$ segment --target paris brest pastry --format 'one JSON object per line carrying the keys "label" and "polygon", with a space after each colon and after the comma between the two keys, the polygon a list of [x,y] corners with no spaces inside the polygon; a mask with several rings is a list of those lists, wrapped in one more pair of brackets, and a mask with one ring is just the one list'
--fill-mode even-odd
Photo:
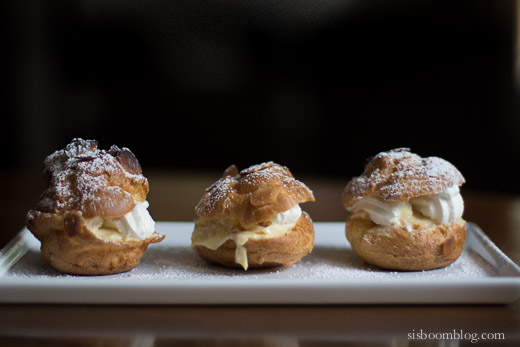
{"label": "paris brest pastry", "polygon": [[312,222],[307,213],[301,210],[299,204],[315,200],[312,192],[304,183],[295,180],[288,168],[271,162],[252,166],[239,172],[236,166],[231,166],[224,172],[223,177],[208,188],[195,209],[197,216],[192,237],[192,246],[199,256],[208,261],[230,267],[255,268],[263,268],[281,265],[290,266],[312,251],[314,240],[314,231]]}
{"label": "paris brest pastry", "polygon": [[27,227],[41,243],[41,251],[44,259],[58,271],[71,274],[90,275],[112,274],[127,271],[137,266],[149,244],[159,242],[165,237],[155,231],[155,223],[148,212],[146,197],[149,190],[149,185],[134,154],[127,148],[120,148],[114,145],[107,151],[97,149],[97,141],[76,138],[63,149],[53,153],[44,160],[43,175],[47,187],[34,209],[29,211],[27,217]]}
{"label": "paris brest pastry", "polygon": [[406,147],[377,154],[368,162],[362,175],[351,180],[346,187],[342,196],[343,205],[350,213],[346,225],[346,236],[356,254],[365,262],[385,269],[396,270],[424,270],[444,267],[455,261],[463,251],[466,236],[465,223],[462,217],[464,207],[459,188],[465,181],[460,172],[446,160],[436,157],[423,158],[410,152]]}

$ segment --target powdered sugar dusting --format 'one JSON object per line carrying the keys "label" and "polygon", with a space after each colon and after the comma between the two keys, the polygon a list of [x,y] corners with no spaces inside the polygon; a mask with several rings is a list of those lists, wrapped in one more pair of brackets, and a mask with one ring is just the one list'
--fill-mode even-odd
{"label": "powdered sugar dusting", "polygon": [[235,181],[233,177],[227,176],[228,177],[221,178],[206,190],[207,194],[203,197],[196,209],[201,211],[198,213],[203,213],[202,211],[206,209],[215,209],[217,205],[221,205],[225,209],[231,208],[233,199],[233,195],[236,194]]}
{"label": "powdered sugar dusting", "polygon": [[[296,204],[314,200],[312,192],[306,185],[294,178],[288,168],[272,162],[267,162],[252,166],[239,172],[236,167],[230,168],[224,172],[229,175],[225,176],[217,181],[207,189],[205,194],[195,208],[195,212],[201,217],[223,218],[232,217],[236,217],[243,213],[244,205],[248,203],[254,193],[264,188],[270,190],[272,195],[276,197],[279,191],[283,191],[286,200],[291,200],[291,206],[286,206],[288,209]],[[273,203],[275,201],[269,201],[266,205]],[[273,211],[274,214],[281,211]]]}
{"label": "powdered sugar dusting", "polygon": [[44,164],[43,174],[48,187],[43,193],[36,209],[43,212],[57,212],[74,209],[84,212],[88,207],[104,205],[117,202],[101,201],[108,196],[117,196],[123,200],[132,198],[131,194],[118,187],[114,182],[129,182],[133,184],[147,184],[146,178],[140,174],[129,172],[118,158],[117,151],[131,153],[128,149],[114,146],[108,151],[97,149],[97,141],[76,138],[63,149],[54,152],[45,159]]}
{"label": "powdered sugar dusting", "polygon": [[346,208],[364,197],[373,195],[384,200],[407,200],[413,197],[430,194],[436,194],[455,184],[460,185],[464,183],[464,177],[450,162],[438,157],[430,157],[422,158],[416,154],[412,153],[406,148],[401,148],[379,153],[368,162],[362,175],[354,178],[349,182],[343,194],[343,201]]}

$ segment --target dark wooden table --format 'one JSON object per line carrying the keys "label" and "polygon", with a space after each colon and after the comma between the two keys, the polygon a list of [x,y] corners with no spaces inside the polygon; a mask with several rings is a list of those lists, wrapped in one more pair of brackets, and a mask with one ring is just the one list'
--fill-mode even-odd
{"label": "dark wooden table", "polygon": [[[57,345],[86,346],[160,346],[174,344],[194,346],[322,346],[351,345],[376,346],[441,345],[439,340],[410,340],[411,334],[463,333],[462,338],[452,342],[462,345],[493,345],[516,346],[520,344],[520,301],[507,305],[460,305],[322,306],[133,306],[69,305],[0,305],[0,346],[53,346]],[[504,253],[520,265],[520,197],[462,190],[466,208],[464,218],[479,225]],[[147,172],[151,189],[148,197],[151,215],[157,220],[172,221],[192,220],[194,207],[206,187],[219,177],[219,173],[167,172]],[[4,173],[0,174],[3,228],[0,234],[0,242],[2,246],[23,227],[26,211],[34,205],[42,189],[40,174]],[[303,205],[315,221],[342,221],[347,216],[340,203],[341,192],[347,181],[336,181],[316,177],[300,178],[315,191],[317,202]],[[483,334],[493,334],[502,340],[483,341]],[[471,337],[479,338],[477,344],[471,343]]]}

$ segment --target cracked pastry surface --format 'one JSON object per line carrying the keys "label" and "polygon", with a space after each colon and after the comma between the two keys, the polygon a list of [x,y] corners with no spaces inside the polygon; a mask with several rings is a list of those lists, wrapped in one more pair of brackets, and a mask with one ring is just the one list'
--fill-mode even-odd
{"label": "cracked pastry surface", "polygon": [[155,231],[155,223],[147,211],[148,203],[145,199],[149,189],[148,181],[143,175],[138,160],[128,148],[120,148],[114,145],[108,151],[97,149],[98,141],[75,138],[63,149],[54,152],[45,159],[43,166],[43,174],[46,187],[35,208],[28,212],[26,224],[28,229],[40,240],[42,255],[56,270],[72,274],[93,275],[110,274],[127,271],[137,266],[148,245],[162,240],[165,236]]}
{"label": "cracked pastry surface", "polygon": [[192,246],[200,257],[208,261],[231,267],[258,268],[281,265],[290,266],[312,251],[314,240],[314,231],[311,219],[305,212],[301,211],[299,204],[315,200],[312,192],[304,183],[295,180],[288,168],[272,162],[268,162],[252,166],[239,172],[237,166],[231,166],[224,172],[223,177],[208,188],[195,209],[197,216],[192,237]]}
{"label": "cracked pastry surface", "polygon": [[382,268],[394,270],[425,270],[447,266],[457,259],[464,249],[465,237],[465,222],[462,218],[464,206],[459,188],[465,181],[461,173],[450,163],[438,157],[420,157],[405,147],[385,152],[381,152],[369,160],[362,175],[354,178],[347,184],[342,196],[343,205],[350,213],[346,225],[346,236],[356,254],[365,262]]}

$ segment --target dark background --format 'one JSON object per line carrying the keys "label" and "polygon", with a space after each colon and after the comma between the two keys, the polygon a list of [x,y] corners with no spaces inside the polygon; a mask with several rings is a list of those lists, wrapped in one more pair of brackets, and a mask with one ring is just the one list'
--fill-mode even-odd
{"label": "dark background", "polygon": [[383,150],[404,146],[423,156],[438,155],[454,163],[466,177],[468,188],[519,195],[520,124],[517,83],[515,76],[516,7],[514,1],[193,1],[8,1],[2,3],[2,101],[1,170],[39,170],[44,157],[69,142],[73,137],[96,138],[104,149],[114,143],[132,149],[145,169],[190,170],[224,170],[232,162],[243,168],[270,159],[290,167],[296,176],[312,175],[346,180],[361,173],[365,158]]}

